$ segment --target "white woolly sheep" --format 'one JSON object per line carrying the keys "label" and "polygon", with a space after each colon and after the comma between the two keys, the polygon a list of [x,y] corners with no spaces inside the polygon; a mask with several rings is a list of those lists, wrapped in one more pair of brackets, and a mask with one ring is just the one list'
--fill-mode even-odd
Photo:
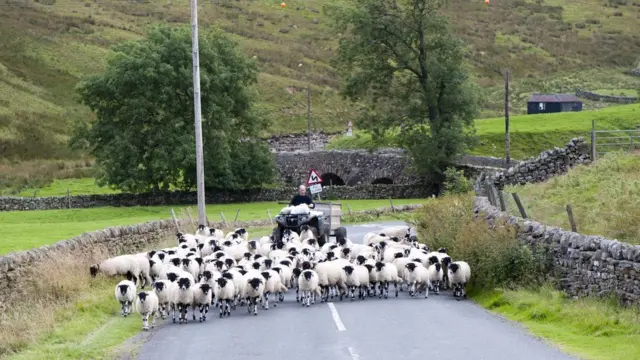
{"label": "white woolly sheep", "polygon": [[[187,324],[187,316],[188,307],[192,307],[192,311],[195,310],[193,305],[194,299],[194,295],[193,286],[196,284],[190,276],[185,276],[188,274],[184,274],[177,280],[178,286],[174,295],[174,303],[176,307],[180,314],[179,320],[182,325],[183,322]],[[175,322],[175,309],[174,311],[173,318],[173,322]]]}
{"label": "white woolly sheep", "polygon": [[[288,290],[282,283],[280,276],[276,271],[272,270],[267,270],[260,273],[265,278],[265,283],[263,297],[263,308],[268,311],[269,307],[269,295],[273,294],[277,296],[277,299],[279,299],[283,296],[282,294]],[[273,303],[276,308],[278,300]]]}
{"label": "white woolly sheep", "polygon": [[[207,321],[206,320],[209,309],[209,307],[212,302],[212,288],[209,284],[205,283],[197,283],[193,288],[193,307],[198,307],[199,311],[199,322]],[[195,310],[193,314],[193,318],[195,321]]]}
{"label": "white woolly sheep", "polygon": [[386,227],[380,230],[378,234],[384,236],[392,237],[396,237],[400,239],[409,237],[411,228],[410,226],[402,225],[397,225],[399,226],[394,226]]}
{"label": "white woolly sheep", "polygon": [[168,314],[169,307],[173,307],[173,300],[172,296],[176,293],[177,284],[172,282],[168,280],[157,280],[152,284],[152,288],[158,298],[159,305],[161,317],[165,319]]}
{"label": "white woolly sheep", "polygon": [[121,255],[114,257],[105,260],[99,264],[94,264],[90,266],[90,271],[91,277],[95,277],[99,271],[107,276],[114,276],[118,275],[125,276],[127,280],[131,281],[137,285],[138,283],[140,272],[138,260],[135,255]]}
{"label": "white woolly sheep", "polygon": [[[430,283],[433,288],[435,293],[439,294],[440,287],[443,279],[443,269],[441,263],[436,263],[429,266],[428,269],[429,275],[429,279]],[[427,287],[426,291],[428,292],[429,290]]]}
{"label": "white woolly sheep", "polygon": [[388,298],[388,292],[390,283],[394,284],[395,292],[395,297],[398,297],[398,283],[402,281],[398,276],[397,268],[393,264],[389,263],[377,262],[375,266],[376,270],[378,274],[377,276],[378,282],[380,286],[380,292],[379,296],[381,299],[383,295],[385,299]]}
{"label": "white woolly sheep", "polygon": [[136,296],[136,285],[132,281],[128,280],[122,280],[116,285],[115,290],[115,295],[116,299],[121,305],[121,313],[124,318],[131,313],[131,309]]}
{"label": "white woolly sheep", "polygon": [[152,291],[146,291],[138,293],[135,305],[136,311],[142,315],[143,325],[143,330],[148,330],[149,328],[148,320],[151,316],[151,327],[154,328],[155,326],[155,319],[159,310],[159,304],[157,295]]}
{"label": "white woolly sheep", "polygon": [[407,268],[406,277],[406,281],[409,286],[409,293],[412,298],[417,294],[417,286],[425,287],[427,291],[425,291],[425,298],[428,298],[428,289],[431,286],[429,278],[429,273],[427,269],[420,263],[413,261],[404,266]]}
{"label": "white woolly sheep", "polygon": [[344,259],[335,259],[337,260],[323,262],[316,265],[315,270],[319,277],[319,284],[323,291],[323,296],[321,301],[328,301],[329,295],[331,299],[336,296],[335,291],[339,291],[341,300],[347,291],[347,288],[345,284],[345,274],[342,268],[347,265],[350,265],[350,262]]}
{"label": "white woolly sheep", "polygon": [[231,313],[231,305],[236,297],[236,291],[234,283],[232,279],[229,279],[223,276],[217,279],[214,289],[214,294],[217,304],[219,307],[220,313],[219,315],[221,319],[225,314],[230,317]]}
{"label": "white woolly sheep", "polygon": [[466,285],[469,281],[471,274],[471,270],[468,264],[464,261],[456,261],[449,264],[448,269],[448,274],[449,280],[453,289],[453,293],[454,297],[458,300],[462,297],[466,298]]}
{"label": "white woolly sheep", "polygon": [[315,304],[316,296],[322,296],[321,289],[319,283],[319,277],[317,273],[313,270],[308,269],[301,272],[297,279],[297,281],[299,288],[302,293],[302,305],[309,307],[311,303]]}
{"label": "white woolly sheep", "polygon": [[248,272],[245,276],[244,293],[243,297],[247,299],[248,305],[248,312],[257,315],[257,307],[258,299],[262,298],[263,292],[264,294],[265,282],[264,277],[259,273],[252,272]]}
{"label": "white woolly sheep", "polygon": [[359,290],[358,298],[365,300],[364,291],[369,288],[370,283],[369,280],[369,273],[367,268],[361,265],[348,265],[343,267],[346,277],[345,283],[350,289],[350,297],[352,301],[355,299],[355,289],[358,288]]}

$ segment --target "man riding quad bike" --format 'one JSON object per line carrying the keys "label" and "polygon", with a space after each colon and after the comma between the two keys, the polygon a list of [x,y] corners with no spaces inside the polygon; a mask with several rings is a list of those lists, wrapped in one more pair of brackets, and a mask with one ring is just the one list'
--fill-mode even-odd
{"label": "man riding quad bike", "polygon": [[[330,224],[326,221],[328,216],[318,211],[314,211],[315,205],[310,197],[306,195],[306,186],[300,185],[298,194],[290,201],[289,207],[285,208],[281,214],[277,215],[275,219],[278,225],[274,230],[273,234],[275,242],[280,242],[286,229],[300,234],[302,230],[303,225],[307,225],[311,230],[318,241],[318,244],[321,248],[325,243],[329,241],[330,231]],[[300,206],[303,204],[307,206]]]}

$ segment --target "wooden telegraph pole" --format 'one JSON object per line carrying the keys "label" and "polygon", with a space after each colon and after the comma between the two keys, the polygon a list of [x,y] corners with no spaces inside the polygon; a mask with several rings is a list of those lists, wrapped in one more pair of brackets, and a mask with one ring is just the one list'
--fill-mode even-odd
{"label": "wooden telegraph pole", "polygon": [[197,194],[198,216],[198,223],[208,225],[206,220],[205,207],[204,176],[203,146],[202,133],[200,90],[199,59],[197,5],[197,0],[190,0],[191,10],[192,40],[193,83],[194,95],[195,136],[196,140],[196,156],[197,178]]}
{"label": "wooden telegraph pole", "polygon": [[509,166],[511,161],[510,156],[510,144],[509,121],[509,70],[507,69],[504,74],[505,86],[505,141],[506,161],[506,165]]}
{"label": "wooden telegraph pole", "polygon": [[310,115],[310,89],[308,84],[307,89],[307,113],[308,131],[307,135],[308,145],[308,150],[311,150],[311,134]]}

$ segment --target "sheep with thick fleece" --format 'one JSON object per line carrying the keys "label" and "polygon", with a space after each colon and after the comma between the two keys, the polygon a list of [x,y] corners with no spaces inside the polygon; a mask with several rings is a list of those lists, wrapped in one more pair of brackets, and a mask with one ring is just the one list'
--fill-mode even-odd
{"label": "sheep with thick fleece", "polygon": [[[272,270],[267,270],[260,273],[265,278],[265,283],[263,297],[263,308],[268,311],[269,307],[269,295],[272,294],[276,295],[278,300],[279,299],[281,294],[287,291],[287,288],[282,284],[280,276],[276,271]],[[273,306],[276,307],[278,302],[276,299]]]}
{"label": "sheep with thick fleece", "polygon": [[158,300],[160,311],[160,315],[164,320],[168,314],[169,308],[174,306],[173,303],[172,294],[175,294],[177,287],[177,283],[174,283],[168,280],[157,280],[151,286],[153,290],[158,298]]}
{"label": "sheep with thick fleece", "polygon": [[398,225],[396,226],[392,226],[386,227],[380,230],[379,233],[380,235],[384,234],[384,236],[392,237],[396,237],[400,239],[409,237],[411,232],[410,233],[411,228],[410,226],[402,225]]}
{"label": "sheep with thick fleece", "polygon": [[343,267],[346,277],[345,284],[349,287],[350,291],[350,297],[352,301],[355,299],[355,291],[357,287],[359,291],[358,298],[365,300],[364,291],[369,288],[370,283],[368,269],[361,265],[348,265]]}
{"label": "sheep with thick fleece", "polygon": [[[207,316],[212,299],[213,293],[212,288],[209,284],[205,283],[199,283],[195,284],[193,292],[193,308],[198,307],[199,311],[199,322],[206,321]],[[193,320],[195,320],[195,310],[194,308],[193,316]]]}
{"label": "sheep with thick fleece", "polygon": [[200,272],[200,266],[199,262],[195,259],[189,258],[185,258],[183,259],[182,260],[182,269],[192,275],[193,279],[197,279]]}
{"label": "sheep with thick fleece", "polygon": [[154,256],[149,261],[149,274],[151,278],[152,282],[158,280],[162,280],[167,279],[166,272],[166,266],[158,257]]}
{"label": "sheep with thick fleece", "polygon": [[159,311],[159,301],[157,295],[152,291],[145,291],[137,294],[137,299],[135,305],[136,311],[142,315],[143,325],[143,330],[148,330],[149,328],[148,320],[151,316],[151,327],[154,328],[155,326],[155,319]]}
{"label": "sheep with thick fleece", "polygon": [[456,261],[449,264],[448,269],[448,277],[451,284],[454,290],[453,293],[454,297],[458,300],[462,297],[466,298],[466,286],[470,279],[471,274],[471,270],[469,265],[464,261]]}
{"label": "sheep with thick fleece", "polygon": [[[435,263],[428,267],[429,276],[429,280],[432,287],[435,293],[438,294],[442,283],[443,277],[443,266],[439,263]],[[428,292],[429,290],[427,287],[426,291]]]}
{"label": "sheep with thick fleece", "polygon": [[365,234],[363,238],[363,244],[365,245],[376,244],[382,241],[389,241],[390,239],[389,237],[380,235],[379,233],[370,232],[366,234]]}
{"label": "sheep with thick fleece", "polygon": [[309,225],[302,225],[300,229],[300,232],[299,239],[302,243],[305,239],[315,238],[315,235],[312,229]]}
{"label": "sheep with thick fleece", "polygon": [[378,262],[375,265],[377,275],[378,283],[380,286],[380,292],[379,296],[381,299],[384,294],[384,298],[388,298],[388,292],[390,283],[394,284],[395,292],[395,297],[398,297],[398,283],[403,281],[398,277],[398,272],[396,266],[390,263]]}
{"label": "sheep with thick fleece", "polygon": [[219,307],[220,313],[220,319],[225,315],[230,316],[231,312],[231,303],[235,300],[236,296],[236,290],[235,286],[234,281],[223,276],[217,279],[214,289],[214,296]]}
{"label": "sheep with thick fleece", "polygon": [[[177,281],[178,286],[174,295],[174,303],[176,307],[180,314],[179,320],[182,325],[183,322],[187,324],[187,317],[186,317],[189,306],[192,308],[192,313],[195,309],[193,304],[194,302],[194,287],[195,283],[192,278],[189,277],[192,275],[183,274]],[[174,311],[173,318],[173,322],[175,322],[175,309]]]}
{"label": "sheep with thick fleece", "polygon": [[243,297],[247,299],[248,305],[248,312],[257,315],[257,308],[258,300],[262,298],[264,292],[265,284],[265,280],[263,276],[259,273],[251,271],[245,274],[244,294]]}
{"label": "sheep with thick fleece", "polygon": [[302,305],[309,307],[311,303],[315,303],[316,296],[322,296],[322,292],[319,283],[319,276],[314,270],[308,269],[302,271],[298,277],[297,282],[300,290],[302,294]]}
{"label": "sheep with thick fleece", "polygon": [[332,299],[336,296],[335,292],[339,291],[341,299],[347,291],[347,288],[345,284],[345,274],[342,268],[347,265],[351,265],[349,261],[344,259],[335,259],[337,260],[323,262],[316,265],[315,270],[319,277],[319,284],[323,291],[323,296],[321,301],[328,301],[329,295]]}
{"label": "sheep with thick fleece", "polygon": [[421,263],[411,261],[405,266],[407,269],[406,275],[406,279],[405,279],[409,286],[410,296],[413,297],[416,295],[418,286],[426,288],[425,294],[425,298],[428,298],[428,288],[431,286],[429,273],[428,269],[424,267]]}
{"label": "sheep with thick fleece", "polygon": [[115,295],[116,299],[121,305],[121,315],[124,317],[131,313],[133,303],[135,299],[137,290],[135,285],[132,281],[128,280],[122,280],[116,285],[115,290]]}
{"label": "sheep with thick fleece", "polygon": [[99,264],[92,264],[90,267],[90,271],[91,277],[95,277],[100,272],[108,276],[114,276],[118,275],[123,276],[137,285],[139,280],[140,272],[139,263],[136,256],[132,255],[122,255],[110,258],[103,261]]}

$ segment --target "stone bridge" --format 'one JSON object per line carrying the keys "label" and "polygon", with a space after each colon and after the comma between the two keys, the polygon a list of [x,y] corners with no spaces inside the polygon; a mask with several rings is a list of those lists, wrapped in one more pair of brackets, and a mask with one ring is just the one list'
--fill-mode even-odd
{"label": "stone bridge", "polygon": [[[297,185],[305,182],[311,168],[315,169],[323,179],[323,186],[337,185],[380,184],[412,184],[418,180],[411,172],[410,163],[402,149],[382,149],[375,152],[369,152],[365,150],[306,150],[275,152],[276,162],[281,182],[288,185]],[[503,159],[482,157],[466,156],[458,161],[458,168],[463,168],[469,177],[482,170],[503,170],[504,164]]]}

